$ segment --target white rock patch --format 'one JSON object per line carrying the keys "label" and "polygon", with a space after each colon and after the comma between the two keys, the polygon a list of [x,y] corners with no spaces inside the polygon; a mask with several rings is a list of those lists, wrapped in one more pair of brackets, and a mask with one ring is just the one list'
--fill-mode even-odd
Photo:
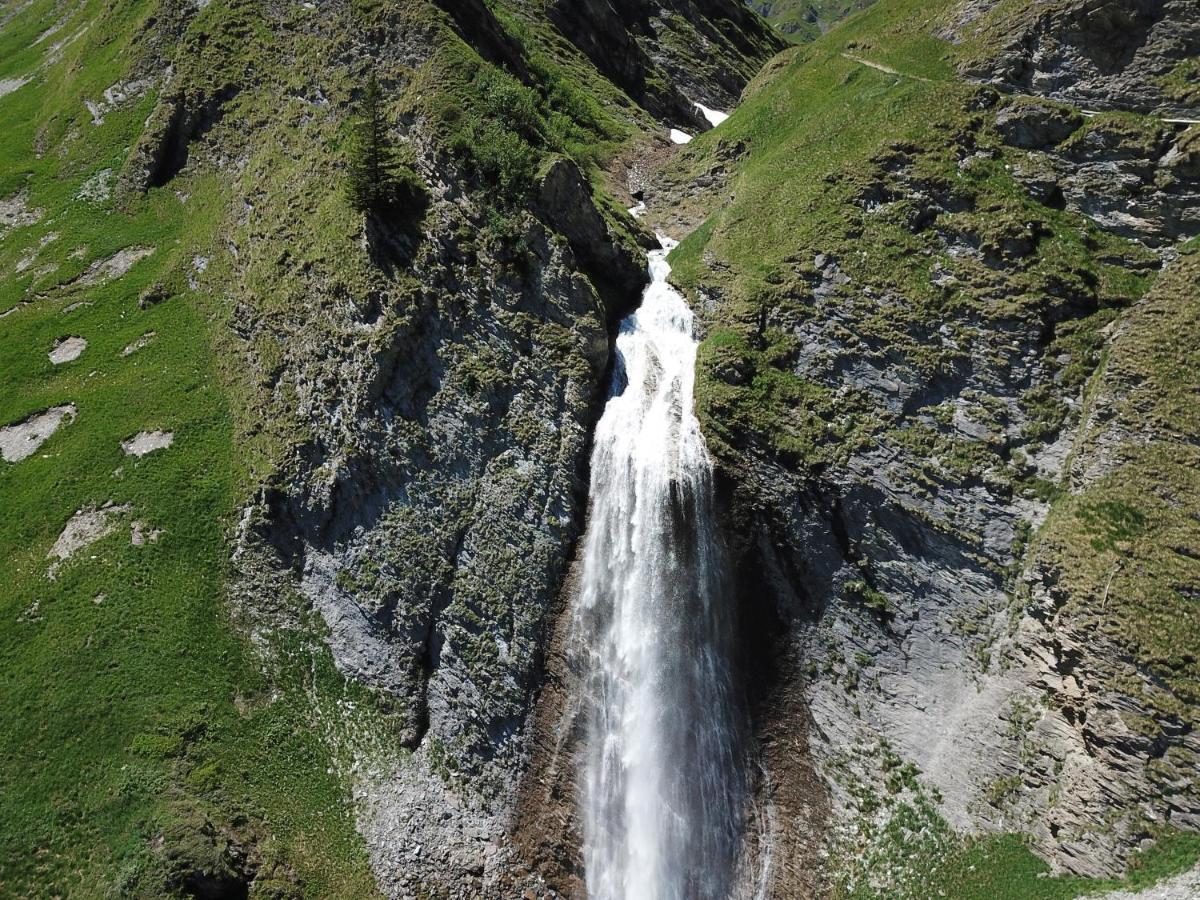
{"label": "white rock patch", "polygon": [[147,345],[156,335],[156,331],[149,331],[138,338],[125,347],[120,354],[123,356],[128,356],[141,349]]}
{"label": "white rock patch", "polygon": [[174,440],[173,432],[156,431],[150,432],[143,431],[122,443],[122,449],[128,455],[142,457],[154,451],[170,447]]}
{"label": "white rock patch", "polygon": [[104,202],[111,197],[114,172],[110,167],[96,173],[82,184],[76,198],[89,202]]}
{"label": "white rock patch", "polygon": [[0,98],[8,94],[12,93],[22,87],[31,80],[27,76],[18,78],[0,79]]}
{"label": "white rock patch", "polygon": [[131,507],[127,505],[117,506],[110,503],[100,507],[88,507],[77,511],[66,524],[55,543],[47,554],[47,558],[53,560],[47,574],[51,579],[55,578],[60,565],[82,549],[99,540],[115,530],[117,517],[129,511]]}
{"label": "white rock patch", "polygon": [[106,89],[100,101],[85,100],[85,105],[91,115],[93,125],[99,125],[103,124],[105,116],[110,112],[144,95],[154,85],[155,78],[145,78],[115,83]]}
{"label": "white rock patch", "polygon": [[1194,900],[1200,896],[1200,865],[1191,870],[1159,882],[1155,886],[1138,891],[1122,891],[1100,894],[1089,894],[1082,900]]}
{"label": "white rock patch", "polygon": [[27,195],[23,192],[0,200],[0,237],[10,230],[33,224],[40,220],[45,213],[40,209],[29,210]]}
{"label": "white rock patch", "polygon": [[670,131],[670,140],[676,144],[686,144],[692,140],[692,136],[676,128],[672,128]]}
{"label": "white rock patch", "polygon": [[48,357],[53,364],[58,365],[78,359],[87,346],[87,341],[79,336],[69,336],[56,342],[52,350],[48,353]]}
{"label": "white rock patch", "polygon": [[15,463],[30,456],[52,435],[65,423],[72,422],[78,413],[74,404],[65,404],[36,413],[17,423],[0,428],[0,455],[5,461]]}
{"label": "white rock patch", "polygon": [[103,283],[125,275],[136,263],[154,253],[154,248],[137,247],[124,249],[106,259],[93,262],[77,280],[77,284],[92,285]]}
{"label": "white rock patch", "polygon": [[200,255],[195,255],[192,261],[192,271],[188,276],[188,281],[190,289],[195,290],[199,288],[199,276],[203,275],[208,269],[210,262],[210,258]]}

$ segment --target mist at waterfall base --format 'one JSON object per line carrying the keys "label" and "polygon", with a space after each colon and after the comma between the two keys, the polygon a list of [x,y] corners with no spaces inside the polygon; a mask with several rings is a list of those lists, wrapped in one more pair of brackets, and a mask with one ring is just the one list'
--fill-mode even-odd
{"label": "mist at waterfall base", "polygon": [[670,270],[665,257],[675,242],[659,236],[666,249],[649,253],[651,280],[638,309],[621,323],[610,396],[596,431],[591,474],[591,508],[573,636],[577,662],[583,673],[586,737],[579,782],[588,896],[595,900],[717,900],[729,894],[742,823],[744,783],[740,746],[741,712],[733,697],[731,596],[724,586],[725,566],[713,514],[711,462],[692,408],[696,349],[691,309],[666,280]]}

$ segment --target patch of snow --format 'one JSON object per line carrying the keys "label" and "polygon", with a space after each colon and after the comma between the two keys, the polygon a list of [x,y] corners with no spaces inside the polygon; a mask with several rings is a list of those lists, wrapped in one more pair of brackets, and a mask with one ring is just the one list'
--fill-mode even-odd
{"label": "patch of snow", "polygon": [[81,337],[70,336],[56,342],[52,350],[48,353],[48,357],[55,366],[78,359],[87,346],[87,341]]}
{"label": "patch of snow", "polygon": [[707,121],[714,127],[718,126],[728,118],[730,114],[714,109],[710,108],[698,102],[693,102],[693,104],[702,114]]}
{"label": "patch of snow", "polygon": [[122,442],[122,449],[128,455],[133,455],[139,458],[157,450],[164,449],[170,447],[174,440],[173,432],[156,431],[152,432],[142,431],[133,437]]}
{"label": "patch of snow", "polygon": [[676,144],[686,144],[692,140],[692,136],[676,128],[670,128],[670,140]]}
{"label": "patch of snow", "polygon": [[647,211],[647,207],[644,201],[639,201],[635,206],[628,208],[629,214],[636,219],[641,217]]}
{"label": "patch of snow", "polygon": [[74,403],[68,403],[33,414],[19,422],[0,428],[0,455],[5,461],[13,463],[21,461],[30,456],[51,436],[64,424],[69,423],[75,419],[77,412]]}

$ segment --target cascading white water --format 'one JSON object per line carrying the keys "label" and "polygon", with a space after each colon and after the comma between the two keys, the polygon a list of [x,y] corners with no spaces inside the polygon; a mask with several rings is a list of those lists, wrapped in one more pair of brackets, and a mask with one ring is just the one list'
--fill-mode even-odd
{"label": "cascading white water", "polygon": [[740,721],[731,678],[731,619],[721,549],[713,524],[711,464],[692,406],[696,349],[691,309],[666,280],[670,270],[665,257],[675,243],[659,236],[666,249],[650,252],[650,281],[639,308],[621,323],[610,396],[596,431],[591,474],[591,507],[574,637],[583,671],[587,734],[580,782],[587,886],[590,900],[714,900],[728,896],[741,825],[743,782],[739,743]]}

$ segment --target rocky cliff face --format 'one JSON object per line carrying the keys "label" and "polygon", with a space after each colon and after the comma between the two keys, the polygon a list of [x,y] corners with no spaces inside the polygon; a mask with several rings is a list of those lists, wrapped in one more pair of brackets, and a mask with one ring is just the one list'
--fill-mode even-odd
{"label": "rocky cliff face", "polygon": [[[338,23],[353,10],[325,5],[304,26],[305,35],[331,33],[296,114],[302,121],[331,122],[325,87],[373,66],[398,101],[406,145],[430,191],[428,209],[397,218],[338,221],[334,242],[311,228],[327,214],[318,176],[298,165],[268,176],[270,149],[250,147],[237,186],[238,225],[227,238],[241,356],[266,394],[264,428],[284,436],[285,456],[245,515],[238,553],[243,614],[262,636],[311,607],[320,615],[338,671],[372,689],[395,732],[355,742],[359,823],[385,894],[406,897],[421,891],[462,897],[532,886],[506,836],[517,780],[527,761],[528,718],[543,678],[546,648],[568,563],[584,522],[587,453],[608,364],[610,331],[641,294],[649,235],[608,199],[594,161],[581,155],[591,177],[547,131],[561,127],[554,99],[524,120],[504,123],[523,135],[530,157],[528,170],[492,172],[481,160],[493,135],[484,121],[463,130],[474,95],[496,93],[496,117],[550,89],[547,72],[555,65],[586,67],[597,84],[629,104],[611,128],[655,127],[652,118],[701,130],[691,99],[725,102],[775,46],[761,24],[732,3],[670,6],[596,4],[542,21],[516,4],[499,15],[485,6],[379,16],[360,41]],[[145,178],[153,182],[183,125],[168,124],[161,140],[168,150],[146,153]],[[471,82],[452,110],[428,99],[449,77]],[[705,67],[689,72],[696,38],[707,48]],[[577,83],[567,113],[583,122]],[[165,102],[197,93],[180,84]],[[197,118],[163,114],[169,124]],[[554,47],[565,37],[579,52]],[[455,132],[472,145],[454,149]]]}
{"label": "rocky cliff face", "polygon": [[[762,836],[819,865],[821,843],[830,848],[832,879],[842,889],[920,895],[943,852],[944,828],[1027,832],[1057,869],[1093,876],[1116,874],[1164,826],[1195,829],[1197,808],[1189,665],[1161,631],[1151,635],[1137,621],[1171,614],[1190,620],[1187,585],[1196,579],[1194,529],[1143,531],[1188,509],[1189,479],[1174,467],[1194,443],[1188,415],[1151,412],[1152,387],[1188,355],[1176,335],[1192,332],[1181,287],[1193,269],[1197,180],[1188,162],[1195,133],[1172,79],[1195,62],[1196,10],[1177,4],[1050,4],[1010,10],[988,3],[952,6],[947,55],[967,77],[987,84],[916,115],[929,116],[918,137],[892,109],[893,139],[858,138],[851,122],[840,146],[812,151],[764,123],[791,108],[828,128],[830,117],[803,93],[825,65],[845,91],[862,78],[909,97],[925,83],[952,90],[922,49],[905,52],[902,23],[882,42],[862,17],[823,55],[780,64],[746,105],[747,128],[699,148],[663,178],[649,204],[668,223],[681,206],[712,217],[681,250],[680,271],[712,329],[700,358],[710,386],[700,402],[726,474],[728,529],[736,538],[748,682],[757,685],[764,771]],[[808,216],[776,231],[745,219],[784,184],[755,154],[779,164],[790,157],[826,187],[796,200]],[[804,735],[834,808],[827,835],[813,839],[827,805],[802,759],[779,752],[780,733]],[[776,872],[778,896],[803,896],[813,889],[793,872]],[[1123,362],[1154,345],[1163,368],[1132,373]],[[910,834],[896,853],[895,827]],[[1180,426],[1146,430],[1147,419]]]}

